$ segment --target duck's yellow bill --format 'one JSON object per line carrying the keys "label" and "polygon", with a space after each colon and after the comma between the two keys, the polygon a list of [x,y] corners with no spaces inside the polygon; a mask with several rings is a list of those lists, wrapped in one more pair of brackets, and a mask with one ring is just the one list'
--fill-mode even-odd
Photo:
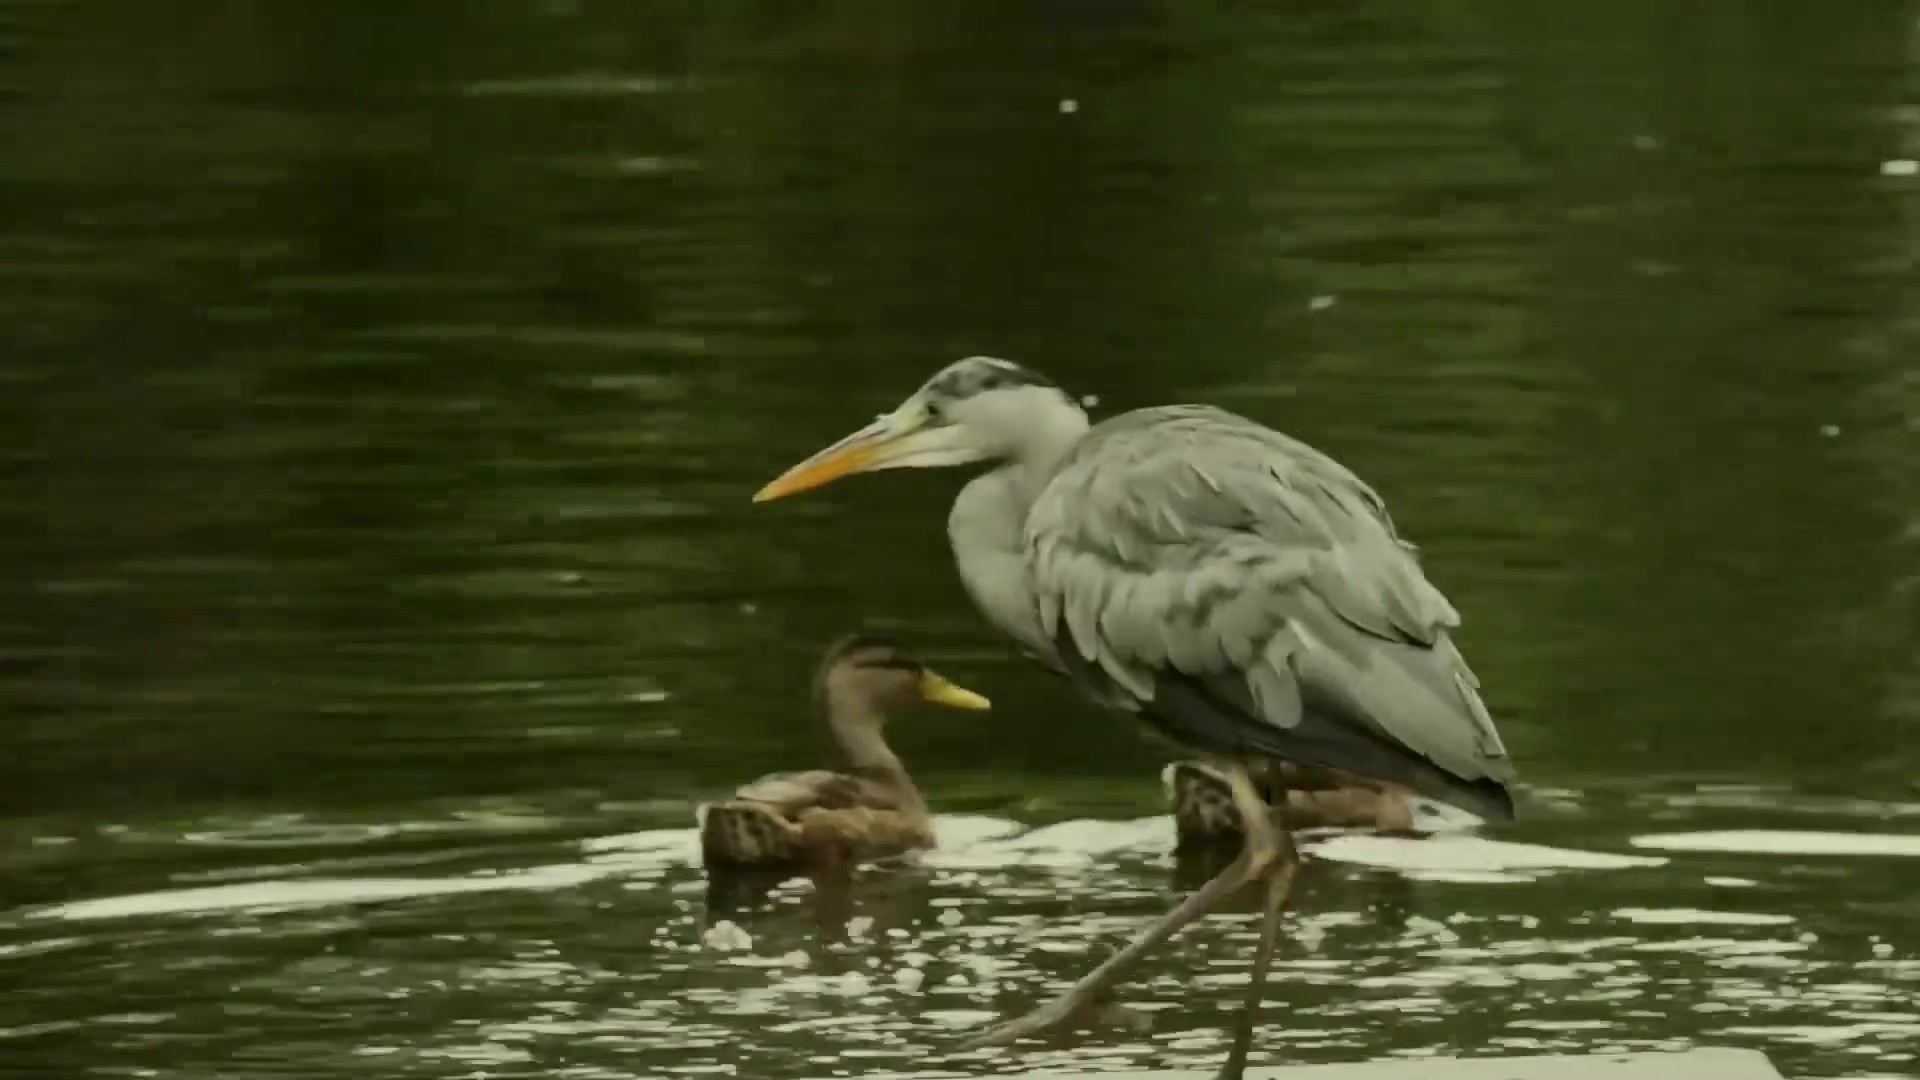
{"label": "duck's yellow bill", "polygon": [[921,676],[920,689],[923,698],[927,701],[951,707],[973,710],[987,710],[992,707],[988,698],[954,684],[942,676],[926,670]]}

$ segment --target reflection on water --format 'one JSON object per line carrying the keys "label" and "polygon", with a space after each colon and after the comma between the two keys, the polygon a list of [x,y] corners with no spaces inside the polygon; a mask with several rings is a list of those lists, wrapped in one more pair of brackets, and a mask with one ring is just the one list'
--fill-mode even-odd
{"label": "reflection on water", "polygon": [[[945,1055],[954,1035],[1056,989],[1207,869],[1174,859],[1154,777],[1167,756],[987,635],[956,583],[940,528],[958,476],[877,475],[777,508],[747,503],[769,475],[968,352],[1022,359],[1108,409],[1203,399],[1248,413],[1329,450],[1377,486],[1466,620],[1462,637],[1527,785],[1518,828],[1413,839],[1325,836],[1301,888],[1264,1049],[1285,1060],[1729,1043],[1762,1047],[1798,1075],[1915,1072],[1920,490],[1916,205],[1913,5],[1291,4],[647,5],[581,0],[399,5],[280,0],[186,20],[163,4],[94,0],[5,8],[0,173],[0,853],[0,1061],[9,1066],[317,1076],[789,1077],[988,1063]],[[706,883],[690,859],[690,807],[754,775],[818,762],[806,680],[824,642],[860,624],[896,630],[997,709],[900,723],[893,739],[945,816],[939,852],[841,880]],[[1129,996],[1156,1024],[1022,1056],[1087,1069],[1212,1061],[1253,931],[1245,903],[1169,947]]]}
{"label": "reflection on water", "polygon": [[[185,822],[175,836],[70,838],[57,852],[96,842],[130,848],[170,866],[219,863],[175,878],[206,882],[23,907],[0,924],[0,960],[57,1021],[24,1021],[0,1034],[69,1062],[146,1063],[211,1067],[236,1050],[309,1076],[461,1077],[480,1067],[536,1066],[561,1076],[732,1075],[774,1078],[943,1067],[966,1073],[997,1059],[950,1049],[961,1033],[1055,992],[1177,897],[1171,819],[1071,820],[1036,828],[989,816],[942,815],[939,848],[924,858],[862,868],[851,883],[771,879],[728,894],[703,879],[691,828],[604,832],[618,817],[567,819],[524,808],[516,831],[495,807],[460,820],[374,830],[317,821]],[[1572,825],[1523,827],[1512,840],[1450,830],[1412,839],[1320,832],[1302,841],[1311,862],[1290,918],[1263,1037],[1270,1059],[1343,1060],[1411,1052],[1508,1053],[1676,1048],[1713,1041],[1761,1047],[1786,1069],[1838,1073],[1911,1068],[1920,1039],[1920,928],[1911,911],[1913,838],[1875,832],[1875,818],[1825,815],[1825,828],[1788,833],[1819,848],[1678,844],[1662,855],[1630,853],[1654,839],[1605,827],[1608,813]],[[1105,1029],[1021,1056],[1021,1067],[1202,1067],[1225,1049],[1220,1022],[1244,977],[1257,927],[1250,895],[1169,945],[1125,995],[1152,1030]],[[1673,799],[1664,808],[1690,828],[1671,837],[1739,836],[1723,814]],[[226,1034],[180,1045],[166,1033],[218,1014]]]}

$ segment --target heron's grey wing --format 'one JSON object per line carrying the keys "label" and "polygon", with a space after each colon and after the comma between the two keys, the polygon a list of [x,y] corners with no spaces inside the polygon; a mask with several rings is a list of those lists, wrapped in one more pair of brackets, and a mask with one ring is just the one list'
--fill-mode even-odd
{"label": "heron's grey wing", "polygon": [[1399,782],[1493,818],[1511,817],[1510,762],[1477,691],[1477,680],[1449,638],[1458,613],[1422,573],[1411,547],[1399,540],[1379,497],[1348,470],[1311,447],[1233,414],[1204,406],[1175,406],[1124,413],[1092,429],[1058,467],[1027,516],[1024,536],[1028,574],[1043,629],[1084,683],[1116,704],[1136,708],[1178,740],[1226,754],[1255,751]]}

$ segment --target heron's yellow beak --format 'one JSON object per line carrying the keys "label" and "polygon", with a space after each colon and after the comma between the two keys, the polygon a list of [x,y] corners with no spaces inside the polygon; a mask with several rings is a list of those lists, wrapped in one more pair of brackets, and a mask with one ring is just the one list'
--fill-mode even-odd
{"label": "heron's yellow beak", "polygon": [[812,489],[851,474],[906,467],[938,467],[984,460],[989,456],[962,425],[937,421],[917,396],[787,470],[753,495],[754,503],[770,501]]}
{"label": "heron's yellow beak", "polygon": [[920,691],[923,698],[929,702],[969,710],[987,710],[991,708],[989,699],[955,684],[931,671],[923,671],[920,682]]}
{"label": "heron's yellow beak", "polygon": [[889,414],[845,437],[790,468],[758,491],[752,499],[756,503],[774,500],[821,486],[847,475],[872,469],[885,459],[889,448],[912,434],[913,429],[899,423]]}

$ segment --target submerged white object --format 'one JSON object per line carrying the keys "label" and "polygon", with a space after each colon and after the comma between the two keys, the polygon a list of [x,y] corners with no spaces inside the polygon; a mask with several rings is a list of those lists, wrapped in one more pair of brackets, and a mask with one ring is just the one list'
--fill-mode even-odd
{"label": "submerged white object", "polygon": [[[1247,1068],[1244,1080],[1782,1080],[1782,1076],[1764,1054],[1754,1050],[1711,1047],[1683,1051],[1592,1055],[1554,1055],[1460,1058],[1433,1057],[1336,1064]],[[1036,1072],[1011,1072],[983,1075],[1005,1080],[1208,1080],[1213,1072],[1194,1070],[1108,1071],[1092,1073],[1049,1070]],[[906,1080],[877,1074],[867,1074],[868,1080]]]}

